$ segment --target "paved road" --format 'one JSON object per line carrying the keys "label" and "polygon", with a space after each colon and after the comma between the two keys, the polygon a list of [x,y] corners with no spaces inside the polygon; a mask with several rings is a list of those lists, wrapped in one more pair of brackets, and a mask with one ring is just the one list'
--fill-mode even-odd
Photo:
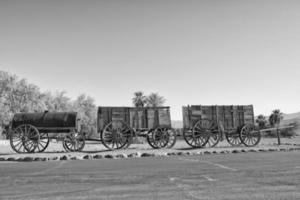
{"label": "paved road", "polygon": [[28,199],[32,200],[37,199],[130,199],[173,199],[252,199],[300,199],[300,151],[293,152],[251,153],[215,155],[159,157],[139,158],[113,160],[84,160],[22,163],[0,162],[0,199]]}

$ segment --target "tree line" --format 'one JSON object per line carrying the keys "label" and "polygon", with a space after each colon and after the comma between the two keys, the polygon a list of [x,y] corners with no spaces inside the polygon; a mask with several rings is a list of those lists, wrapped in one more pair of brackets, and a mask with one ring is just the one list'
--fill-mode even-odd
{"label": "tree line", "polygon": [[275,127],[273,126],[278,126],[283,119],[283,113],[278,109],[274,109],[271,114],[268,118],[265,116],[261,114],[257,116],[256,121],[256,122],[261,130],[267,127],[268,126]]}
{"label": "tree line", "polygon": [[9,124],[12,118],[15,113],[24,112],[43,112],[46,110],[50,112],[64,112],[73,111],[78,112],[81,119],[82,128],[86,132],[90,133],[95,131],[96,121],[96,107],[95,102],[93,98],[84,94],[79,95],[75,100],[72,100],[67,96],[65,91],[49,92],[42,92],[39,87],[35,85],[30,83],[25,79],[21,79],[15,75],[9,73],[4,71],[0,71],[0,129],[3,128]]}
{"label": "tree line", "polygon": [[[87,95],[83,94],[80,95],[74,100],[68,97],[66,91],[48,92],[42,92],[38,86],[30,83],[25,79],[21,79],[17,76],[4,71],[0,71],[0,133],[2,132],[3,128],[8,126],[14,114],[21,112],[42,112],[46,111],[53,112],[64,112],[73,111],[78,112],[81,120],[81,127],[83,131],[89,134],[96,134],[97,107],[93,98]],[[133,107],[142,107],[146,106],[153,107],[163,106],[166,100],[157,93],[152,93],[146,97],[143,92],[139,91],[134,93],[132,100]]]}

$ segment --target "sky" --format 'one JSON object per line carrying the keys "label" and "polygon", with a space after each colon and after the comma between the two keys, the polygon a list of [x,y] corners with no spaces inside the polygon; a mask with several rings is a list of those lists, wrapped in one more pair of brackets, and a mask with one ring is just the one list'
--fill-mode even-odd
{"label": "sky", "polygon": [[166,98],[166,105],[171,107],[172,120],[182,120],[182,105],[244,105],[253,104],[255,115],[262,114],[268,115],[272,110],[278,108],[285,113],[300,112],[300,1],[294,0],[172,0],[67,0],[0,0],[0,70],[7,71],[38,85],[42,91],[66,91],[68,96],[74,99],[82,93],[92,96],[98,106],[132,106],[131,100],[135,91],[142,91],[147,95],[155,91]]}

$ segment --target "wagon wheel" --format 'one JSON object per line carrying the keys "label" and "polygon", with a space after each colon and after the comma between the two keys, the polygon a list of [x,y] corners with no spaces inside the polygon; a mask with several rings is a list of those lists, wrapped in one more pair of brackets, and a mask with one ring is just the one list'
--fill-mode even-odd
{"label": "wagon wheel", "polygon": [[167,147],[167,146],[169,142],[169,128],[161,127],[159,127],[151,131],[150,132],[147,136],[147,141],[152,148],[157,149]]}
{"label": "wagon wheel", "polygon": [[84,148],[85,144],[85,138],[82,134],[78,133],[71,133],[64,137],[63,144],[64,149],[69,152],[73,152],[80,151]]}
{"label": "wagon wheel", "polygon": [[260,141],[261,137],[261,135],[259,131],[254,128],[256,127],[252,124],[247,124],[243,126],[240,132],[240,138],[243,144],[248,147],[252,147],[257,145]]}
{"label": "wagon wheel", "polygon": [[103,144],[107,149],[111,150],[124,148],[128,148],[132,142],[133,138],[133,132],[131,128],[125,123],[122,121],[114,121],[116,122],[111,122],[108,124],[106,126],[102,132],[101,133],[100,137]]}
{"label": "wagon wheel", "polygon": [[192,131],[190,130],[186,131],[184,131],[183,134],[184,139],[188,145],[194,148],[197,148],[198,147],[195,142]]}
{"label": "wagon wheel", "polygon": [[208,140],[205,146],[210,147],[214,147],[218,144],[221,139],[221,135],[222,136],[219,130],[217,128],[216,130],[212,130]]}
{"label": "wagon wheel", "polygon": [[230,131],[232,132],[229,132],[225,134],[227,142],[232,146],[240,146],[242,142],[240,138],[240,136],[239,132],[235,131]]}
{"label": "wagon wheel", "polygon": [[50,140],[48,133],[40,133],[40,137],[38,141],[36,139],[35,141],[36,147],[34,151],[37,152],[42,152],[48,147]]}
{"label": "wagon wheel", "polygon": [[35,151],[36,145],[35,141],[39,141],[39,133],[37,129],[33,126],[28,124],[22,124],[13,130],[10,135],[10,144],[13,150],[18,153],[24,153],[28,152],[30,153]]}
{"label": "wagon wheel", "polygon": [[212,134],[213,124],[210,120],[205,119],[203,120],[199,120],[194,126],[192,130],[192,137],[194,145],[194,146],[199,147],[204,147],[207,143],[209,139],[209,138]]}
{"label": "wagon wheel", "polygon": [[148,143],[152,148],[157,149],[158,148],[154,142],[154,132],[153,134],[154,130],[150,130],[148,133],[146,138]]}
{"label": "wagon wheel", "polygon": [[169,140],[167,145],[166,148],[171,148],[175,145],[177,137],[176,131],[172,128],[170,129],[168,129]]}

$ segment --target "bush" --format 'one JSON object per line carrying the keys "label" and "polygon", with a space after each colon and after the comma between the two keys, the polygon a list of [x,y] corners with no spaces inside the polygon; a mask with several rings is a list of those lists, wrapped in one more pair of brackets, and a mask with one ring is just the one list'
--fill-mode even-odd
{"label": "bush", "polygon": [[290,124],[289,125],[289,126],[293,126],[293,128],[282,129],[280,132],[281,136],[284,137],[293,137],[299,135],[299,131],[300,125],[299,127],[299,122],[295,122]]}

